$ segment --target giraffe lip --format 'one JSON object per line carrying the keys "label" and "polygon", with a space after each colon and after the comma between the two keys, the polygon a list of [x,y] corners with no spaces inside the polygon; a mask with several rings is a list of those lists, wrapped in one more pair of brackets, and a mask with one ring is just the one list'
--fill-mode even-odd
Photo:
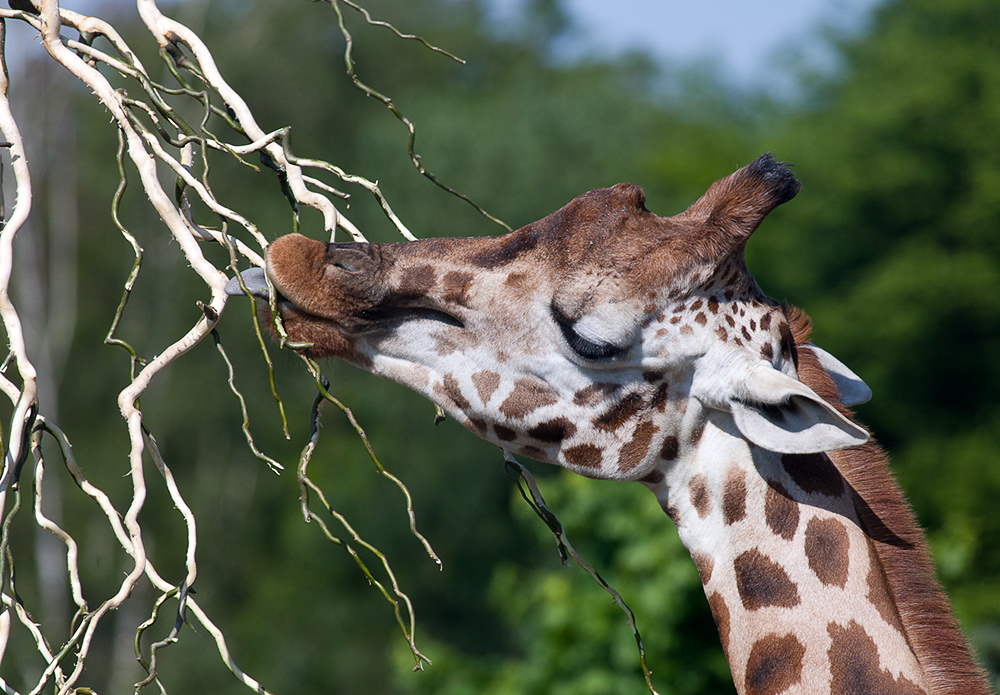
{"label": "giraffe lip", "polygon": [[452,315],[439,309],[421,306],[393,306],[391,307],[375,307],[361,312],[361,317],[381,327],[386,326],[394,326],[414,320],[430,320],[459,328],[465,328],[464,322]]}

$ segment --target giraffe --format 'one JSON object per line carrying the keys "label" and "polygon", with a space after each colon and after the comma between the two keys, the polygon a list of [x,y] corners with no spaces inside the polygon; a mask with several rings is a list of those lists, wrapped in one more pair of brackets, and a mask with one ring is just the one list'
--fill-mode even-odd
{"label": "giraffe", "polygon": [[[243,272],[250,293],[266,299],[273,290],[283,329],[315,357],[338,357],[425,395],[475,434],[511,452],[558,465],[592,478],[641,482],[675,523],[699,573],[738,692],[742,695],[790,693],[979,694],[989,690],[935,577],[926,541],[887,466],[886,457],[847,409],[872,395],[861,379],[829,353],[809,342],[810,322],[804,312],[765,296],[746,267],[743,247],[767,214],[796,195],[801,185],[787,166],[768,154],[715,183],[687,210],[668,218],[647,211],[642,189],[628,183],[586,193],[540,221],[500,237],[438,238],[396,243],[322,243],[294,233],[278,238],[268,249],[265,268]],[[227,289],[240,293],[235,277]]]}

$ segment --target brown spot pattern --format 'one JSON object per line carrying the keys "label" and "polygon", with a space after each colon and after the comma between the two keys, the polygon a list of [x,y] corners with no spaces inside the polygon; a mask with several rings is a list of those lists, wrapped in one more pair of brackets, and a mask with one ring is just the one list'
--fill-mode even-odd
{"label": "brown spot pattern", "polygon": [[618,464],[620,472],[626,472],[632,469],[644,460],[648,452],[651,440],[659,428],[652,422],[647,420],[638,424],[631,440],[623,445],[619,453]]}
{"label": "brown spot pattern", "polygon": [[440,356],[447,356],[453,354],[457,349],[456,342],[448,334],[431,334],[431,337],[434,341],[434,349],[436,354]]}
{"label": "brown spot pattern", "polygon": [[597,428],[607,431],[615,431],[621,427],[643,408],[644,402],[642,395],[634,392],[626,395],[593,420],[592,424]]}
{"label": "brown spot pattern", "polygon": [[643,483],[650,485],[656,485],[662,483],[665,479],[665,475],[660,471],[655,469],[650,472],[637,481]]}
{"label": "brown spot pattern", "polygon": [[886,578],[873,541],[868,541],[868,549],[869,565],[867,574],[868,598],[885,621],[902,634],[903,627],[898,609],[893,600],[889,591]]}
{"label": "brown spot pattern", "polygon": [[534,439],[545,442],[554,443],[559,442],[566,438],[572,437],[576,430],[576,426],[565,417],[562,417],[544,422],[528,430],[527,434]]}
{"label": "brown spot pattern", "polygon": [[521,291],[526,292],[532,289],[533,285],[529,280],[528,275],[524,273],[510,273],[504,282],[504,284]]}
{"label": "brown spot pattern", "polygon": [[662,413],[665,412],[669,397],[669,385],[667,382],[663,382],[658,386],[650,400],[650,408]]}
{"label": "brown spot pattern", "polygon": [[679,452],[679,444],[677,436],[666,436],[661,447],[660,457],[667,461],[676,459]]}
{"label": "brown spot pattern", "polygon": [[706,585],[710,581],[714,565],[714,560],[710,554],[699,552],[693,552],[692,558],[700,577],[702,585]]}
{"label": "brown spot pattern", "polygon": [[728,649],[730,633],[730,613],[723,597],[718,592],[713,592],[708,598],[709,606],[717,627],[724,652],[728,653]]}
{"label": "brown spot pattern", "polygon": [[610,383],[594,383],[582,389],[575,394],[573,399],[574,405],[583,406],[593,405],[603,400],[620,388],[620,384]]}
{"label": "brown spot pattern", "polygon": [[472,431],[478,435],[482,436],[486,431],[486,422],[480,419],[469,418],[465,424]]}
{"label": "brown spot pattern", "polygon": [[596,468],[600,467],[602,460],[602,449],[596,446],[589,444],[583,444],[570,447],[562,450],[564,458],[570,463],[579,466],[590,468]]}
{"label": "brown spot pattern", "polygon": [[756,550],[749,550],[736,557],[734,565],[737,587],[744,606],[748,610],[756,610],[768,606],[793,607],[801,603],[797,588],[780,565],[772,561]]}
{"label": "brown spot pattern", "polygon": [[880,695],[926,695],[925,691],[904,677],[895,678],[887,671],[880,668],[879,656],[876,644],[863,628],[854,621],[850,621],[846,627],[833,623],[828,624],[828,632],[832,640],[828,653],[832,678],[831,693],[858,694],[876,693]]}
{"label": "brown spot pattern", "polygon": [[671,520],[676,525],[679,520],[679,512],[677,508],[669,504],[670,503],[661,502],[661,507],[665,513]]}
{"label": "brown spot pattern", "polygon": [[517,380],[512,391],[499,407],[500,412],[511,419],[521,419],[531,412],[539,408],[554,404],[558,401],[556,394],[552,389],[539,380],[523,378]]}
{"label": "brown spot pattern", "polygon": [[727,471],[723,492],[722,501],[723,518],[726,525],[730,525],[744,519],[746,512],[746,499],[747,491],[744,471],[732,465]]}
{"label": "brown spot pattern", "polygon": [[786,540],[791,540],[797,530],[800,512],[798,503],[791,498],[787,492],[780,484],[771,482],[765,497],[765,518],[766,522],[773,532]]}
{"label": "brown spot pattern", "polygon": [[483,268],[492,269],[509,263],[515,260],[518,256],[535,248],[538,242],[538,233],[533,230],[531,225],[500,237],[495,237],[496,241],[491,248],[476,255],[470,259],[471,263]]}
{"label": "brown spot pattern", "polygon": [[782,465],[796,484],[806,493],[817,493],[832,497],[841,495],[845,489],[845,484],[841,474],[825,454],[782,454]]}
{"label": "brown spot pattern", "polygon": [[849,566],[849,537],[842,523],[835,519],[821,519],[813,517],[806,526],[804,548],[809,566],[823,584],[844,587],[847,581]]}
{"label": "brown spot pattern", "polygon": [[461,391],[459,383],[452,374],[446,374],[443,379],[440,389],[435,389],[441,394],[449,399],[461,410],[465,411],[470,409],[470,404]]}
{"label": "brown spot pattern", "polygon": [[708,419],[701,419],[692,428],[690,436],[690,444],[693,446],[697,446],[704,433]]}
{"label": "brown spot pattern", "polygon": [[508,427],[498,424],[494,424],[493,428],[497,438],[503,441],[511,441],[515,439],[517,435],[516,431]]}
{"label": "brown spot pattern", "polygon": [[708,487],[707,477],[703,474],[694,474],[689,483],[689,493],[690,501],[700,518],[705,518],[710,512],[712,508],[711,492]]}
{"label": "brown spot pattern", "polygon": [[490,370],[483,370],[472,374],[471,378],[476,388],[482,403],[486,404],[500,385],[500,375]]}
{"label": "brown spot pattern", "polygon": [[545,453],[540,448],[528,445],[530,446],[524,446],[518,449],[518,453],[536,460],[545,460]]}
{"label": "brown spot pattern", "polygon": [[747,695],[778,695],[800,681],[805,651],[804,645],[792,634],[781,636],[771,634],[763,637],[753,644],[751,649],[745,673],[745,691]]}
{"label": "brown spot pattern", "polygon": [[447,302],[453,303],[462,306],[468,306],[468,292],[473,280],[473,275],[466,272],[451,271],[444,275],[442,282],[443,288],[443,299]]}
{"label": "brown spot pattern", "polygon": [[699,312],[694,319],[696,323],[701,326],[705,326],[707,322],[707,317],[703,312]]}
{"label": "brown spot pattern", "polygon": [[399,282],[399,292],[404,296],[422,296],[426,295],[436,282],[436,274],[434,268],[428,265],[405,268],[401,274]]}

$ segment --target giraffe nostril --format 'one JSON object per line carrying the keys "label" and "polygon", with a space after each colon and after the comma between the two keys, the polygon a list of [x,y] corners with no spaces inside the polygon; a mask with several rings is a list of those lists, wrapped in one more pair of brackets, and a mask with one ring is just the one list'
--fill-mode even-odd
{"label": "giraffe nostril", "polygon": [[373,264],[370,245],[350,242],[327,244],[325,263],[327,268],[335,268],[351,274],[357,274],[371,271]]}

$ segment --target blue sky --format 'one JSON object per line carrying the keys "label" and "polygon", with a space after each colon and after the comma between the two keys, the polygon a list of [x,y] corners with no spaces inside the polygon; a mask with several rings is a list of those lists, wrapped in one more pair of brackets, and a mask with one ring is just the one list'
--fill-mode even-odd
{"label": "blue sky", "polygon": [[[727,80],[742,86],[766,84],[769,75],[784,56],[797,55],[820,65],[825,58],[815,38],[820,27],[826,25],[848,30],[860,28],[878,0],[563,0],[564,7],[570,11],[579,33],[579,46],[603,46],[610,55],[630,49],[643,49],[662,59],[682,62],[703,61],[714,62]],[[525,0],[495,0],[497,8],[517,6]]]}

